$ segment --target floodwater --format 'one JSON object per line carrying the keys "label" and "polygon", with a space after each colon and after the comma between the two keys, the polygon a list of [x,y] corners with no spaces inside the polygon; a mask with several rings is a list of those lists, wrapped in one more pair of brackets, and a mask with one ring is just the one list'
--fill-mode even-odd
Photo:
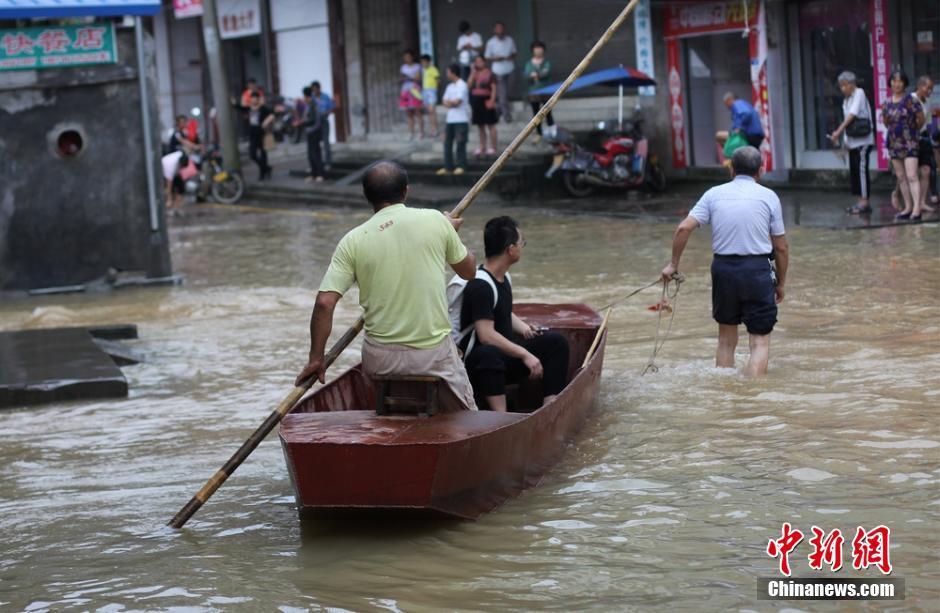
{"label": "floodwater", "polygon": [[[0,609],[19,610],[549,610],[767,610],[771,609],[882,610],[880,604],[756,601],[757,578],[775,576],[778,564],[764,552],[785,521],[809,535],[812,525],[846,534],[844,576],[881,577],[879,570],[853,571],[851,541],[857,527],[889,526],[892,576],[906,579],[907,599],[891,604],[896,610],[936,610],[940,601],[940,434],[936,369],[940,361],[938,230],[937,224],[853,231],[791,227],[792,268],[766,379],[754,381],[712,366],[716,327],[710,319],[708,230],[696,232],[682,263],[688,278],[679,295],[672,331],[658,358],[659,372],[641,377],[656,331],[658,289],[646,290],[613,312],[600,401],[585,429],[543,483],[476,522],[298,521],[279,442],[272,434],[181,532],[163,526],[286,394],[307,353],[309,311],[333,246],[345,231],[367,217],[360,208],[305,212],[242,212],[216,208],[176,221],[172,234],[174,267],[187,278],[183,286],[121,290],[115,293],[7,301],[0,306],[0,329],[137,322],[146,363],[124,368],[132,390],[127,400],[67,403],[0,412]],[[524,259],[513,272],[517,300],[607,302],[655,279],[666,260],[676,216],[644,220],[548,211],[531,204],[498,209],[485,205],[470,209],[463,237],[480,252],[482,222],[499,211],[519,218],[528,236]],[[795,576],[834,576],[808,569],[809,536],[790,557]],[[343,299],[337,314],[336,335],[359,315],[355,300]],[[356,349],[343,354],[333,373],[356,362]],[[744,338],[737,359],[747,358]]]}

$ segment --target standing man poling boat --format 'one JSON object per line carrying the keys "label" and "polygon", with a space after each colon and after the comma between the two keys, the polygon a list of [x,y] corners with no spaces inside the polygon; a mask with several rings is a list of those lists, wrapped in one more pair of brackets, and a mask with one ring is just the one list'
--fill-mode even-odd
{"label": "standing man poling boat", "polygon": [[[749,334],[750,357],[743,372],[750,377],[766,374],[769,357],[770,335],[777,320],[777,304],[783,300],[788,264],[788,247],[779,199],[773,191],[758,184],[762,163],[761,154],[756,148],[748,146],[737,149],[732,156],[733,180],[708,190],[676,229],[672,246],[672,260],[662,271],[663,282],[668,283],[678,269],[681,256],[692,232],[702,224],[711,224],[714,258],[711,269],[713,317],[720,325],[716,361],[717,367],[734,367],[734,353],[738,339],[738,324],[744,323]],[[776,261],[776,276],[770,261],[773,256]]]}
{"label": "standing man poling boat", "polygon": [[484,228],[485,262],[476,278],[468,282],[463,292],[460,328],[467,331],[461,340],[460,347],[466,354],[466,366],[475,390],[480,397],[485,398],[490,410],[507,411],[505,385],[527,378],[542,379],[543,402],[549,402],[565,387],[569,356],[569,348],[565,337],[555,332],[543,332],[526,323],[512,312],[512,288],[508,269],[520,260],[526,241],[516,221],[509,217],[504,216],[489,220]]}
{"label": "standing man poling boat", "polygon": [[475,259],[456,234],[463,220],[448,217],[435,210],[409,208],[404,204],[408,191],[408,177],[404,168],[392,161],[379,161],[367,169],[362,182],[364,194],[375,212],[369,220],[347,233],[338,244],[319,289],[311,319],[311,346],[308,364],[297,378],[296,385],[313,375],[324,383],[326,366],[324,359],[325,346],[332,328],[333,312],[338,301],[354,283],[358,284],[366,334],[362,351],[363,368],[367,375],[434,375],[446,381],[458,399],[469,409],[476,409],[466,371],[451,338],[443,272],[446,263],[463,279],[472,279],[475,274]]}

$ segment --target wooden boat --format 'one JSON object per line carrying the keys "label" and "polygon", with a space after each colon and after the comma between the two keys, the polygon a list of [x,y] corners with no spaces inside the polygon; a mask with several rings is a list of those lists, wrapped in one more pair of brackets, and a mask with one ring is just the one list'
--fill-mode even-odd
{"label": "wooden boat", "polygon": [[[585,305],[517,304],[513,310],[527,322],[549,328],[564,335],[571,345],[567,387],[551,402],[538,408],[541,397],[540,382],[525,382],[519,385],[516,412],[467,411],[445,412],[430,416],[376,414],[374,386],[356,365],[300,402],[280,423],[279,434],[302,518],[323,514],[347,515],[365,512],[423,514],[475,518],[539,482],[583,424],[596,399],[599,387],[606,337],[606,329],[585,368],[580,368],[602,322],[598,314]],[[449,388],[442,384],[440,394],[450,394]]]}

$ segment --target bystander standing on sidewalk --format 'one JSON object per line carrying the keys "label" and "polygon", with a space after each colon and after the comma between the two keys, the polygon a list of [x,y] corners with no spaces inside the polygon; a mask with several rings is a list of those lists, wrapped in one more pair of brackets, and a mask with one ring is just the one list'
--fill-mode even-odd
{"label": "bystander standing on sidewalk", "polygon": [[849,154],[851,193],[858,197],[858,202],[847,210],[853,214],[863,214],[872,212],[869,199],[870,189],[869,159],[874,143],[874,124],[870,105],[864,91],[857,86],[855,73],[844,71],[837,78],[838,85],[844,96],[842,107],[844,120],[830,135],[831,143],[838,145],[840,137],[844,137],[844,145]]}
{"label": "bystander standing on sidewalk", "polygon": [[313,181],[320,182],[324,181],[324,172],[321,154],[322,120],[317,103],[313,100],[312,88],[307,87],[303,89],[303,95],[306,106],[304,118],[302,124],[306,139],[309,172],[305,179],[308,183]]}
{"label": "bystander standing on sidewalk", "polygon": [[329,170],[331,167],[330,122],[330,116],[334,113],[336,106],[334,101],[330,95],[322,91],[321,85],[319,81],[313,81],[311,84],[312,99],[316,102],[320,116],[322,137],[321,141],[322,159],[325,170]]}
{"label": "bystander standing on sidewalk", "polygon": [[[750,356],[743,372],[748,376],[759,376],[766,373],[769,360],[770,336],[777,320],[778,304],[783,300],[789,260],[789,251],[779,198],[773,191],[757,183],[762,167],[761,153],[751,145],[736,150],[732,156],[732,181],[709,189],[678,226],[673,237],[671,262],[662,270],[662,280],[667,284],[678,270],[681,257],[692,232],[701,225],[710,224],[712,228],[712,246],[714,257],[711,267],[713,318],[719,325],[716,367],[734,368],[739,324],[744,323],[749,334]],[[776,259],[776,272],[771,263],[771,257]]]}
{"label": "bystander standing on sidewalk", "polygon": [[882,112],[883,122],[887,129],[887,143],[893,170],[898,181],[904,209],[895,216],[897,220],[909,219],[915,221],[921,220],[921,209],[918,173],[918,131],[924,120],[922,108],[913,95],[906,92],[910,80],[902,71],[894,71],[890,76],[891,97],[885,104]]}
{"label": "bystander standing on sidewalk", "polygon": [[[551,70],[551,63],[545,56],[546,47],[542,41],[536,40],[531,45],[532,58],[526,63],[523,71],[529,83],[529,101],[534,115],[536,115],[543,105],[546,99],[544,95],[534,94],[534,91],[548,84]],[[544,132],[549,138],[555,137],[556,132],[555,123],[550,110],[545,117],[546,128]],[[541,123],[536,128],[538,133],[535,139],[536,143],[540,142],[544,130]]]}
{"label": "bystander standing on sidewalk", "polygon": [[466,21],[461,21],[458,27],[460,34],[458,38],[456,46],[458,55],[458,62],[460,69],[459,75],[462,80],[467,81],[471,72],[474,61],[483,51],[483,41],[480,34],[472,30],[471,24]]}
{"label": "bystander standing on sidewalk", "polygon": [[917,84],[914,94],[916,101],[920,104],[924,118],[918,136],[918,173],[921,209],[928,212],[934,211],[935,207],[927,204],[929,198],[933,204],[937,203],[936,196],[933,192],[935,186],[931,186],[931,178],[936,176],[936,162],[934,157],[931,134],[929,128],[930,121],[927,107],[927,103],[933,92],[934,84],[932,79],[927,74],[918,78]]}
{"label": "bystander standing on sidewalk", "polygon": [[431,137],[436,139],[439,135],[439,129],[436,111],[436,107],[438,99],[438,91],[440,80],[440,72],[432,63],[431,55],[425,54],[421,56],[420,61],[422,68],[422,100],[429,119],[429,126],[431,130]]}
{"label": "bystander standing on sidewalk", "polygon": [[415,61],[414,51],[406,50],[403,55],[404,63],[400,66],[399,77],[400,86],[399,103],[399,108],[406,113],[411,140],[417,139],[416,128],[422,139],[424,135],[424,126],[421,111],[422,107],[421,92],[421,65]]}
{"label": "bystander standing on sidewalk", "polygon": [[[468,139],[470,114],[469,95],[468,85],[459,77],[460,69],[459,64],[453,64],[446,70],[446,77],[449,82],[442,98],[442,104],[447,108],[444,149],[444,167],[437,171],[437,175],[445,175],[452,172],[458,175],[465,173],[467,162],[466,148]],[[456,146],[456,165],[454,158],[454,146]]]}
{"label": "bystander standing on sidewalk", "polygon": [[[498,115],[496,109],[497,87],[496,78],[482,56],[478,56],[474,62],[474,67],[467,85],[470,91],[470,103],[472,111],[472,123],[478,127],[480,144],[474,154],[477,158],[486,155],[496,155]],[[487,136],[489,136],[489,147],[487,147]]]}
{"label": "bystander standing on sidewalk", "polygon": [[484,55],[486,59],[492,63],[492,71],[496,75],[498,88],[498,101],[499,113],[506,123],[512,122],[512,116],[509,98],[511,92],[514,69],[514,60],[517,53],[516,45],[513,39],[505,33],[505,25],[501,22],[495,22],[494,27],[494,36],[487,41]]}

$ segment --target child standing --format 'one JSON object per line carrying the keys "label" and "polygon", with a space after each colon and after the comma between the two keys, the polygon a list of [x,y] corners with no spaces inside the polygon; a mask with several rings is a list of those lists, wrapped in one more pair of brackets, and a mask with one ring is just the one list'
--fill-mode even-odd
{"label": "child standing", "polygon": [[429,121],[431,129],[431,138],[437,138],[439,135],[438,119],[436,113],[436,108],[440,78],[440,72],[432,63],[431,55],[424,54],[420,57],[420,61],[422,68],[422,96],[426,111],[429,117]]}

